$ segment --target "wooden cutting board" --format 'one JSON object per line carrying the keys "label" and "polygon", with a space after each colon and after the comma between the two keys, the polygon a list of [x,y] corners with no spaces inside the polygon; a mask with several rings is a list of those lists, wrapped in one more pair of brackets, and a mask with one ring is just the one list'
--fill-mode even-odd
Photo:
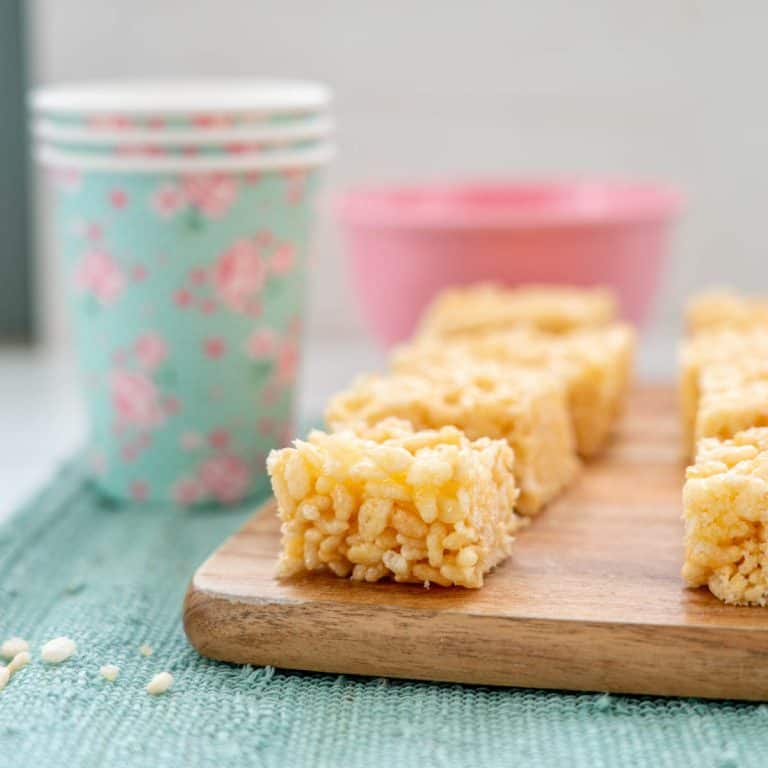
{"label": "wooden cutting board", "polygon": [[682,528],[680,509],[682,476],[675,399],[671,388],[642,388],[635,391],[619,434],[603,457],[585,466],[578,481],[517,538],[512,556],[488,578],[480,591],[383,583],[362,584],[320,575],[280,583],[271,576],[279,547],[279,528],[272,503],[265,506],[198,569],[189,588],[184,609],[184,626],[191,643],[201,654],[225,661],[317,671],[526,687],[747,699],[768,699],[768,609],[724,606],[705,590],[685,590],[680,579]]}

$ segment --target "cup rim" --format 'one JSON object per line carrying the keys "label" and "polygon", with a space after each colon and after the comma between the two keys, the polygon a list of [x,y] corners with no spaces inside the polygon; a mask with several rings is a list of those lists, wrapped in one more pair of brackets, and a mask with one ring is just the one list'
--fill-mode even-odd
{"label": "cup rim", "polygon": [[131,130],[109,131],[64,127],[46,119],[34,120],[32,132],[36,139],[54,143],[58,142],[87,145],[105,145],[138,146],[145,145],[168,146],[207,146],[243,142],[280,143],[285,140],[320,139],[332,135],[335,130],[335,123],[330,117],[318,117],[310,120],[278,126],[235,127],[224,129],[182,129],[170,131],[145,130]]}
{"label": "cup rim", "polygon": [[662,183],[593,179],[520,179],[371,186],[352,188],[338,196],[332,203],[335,214],[342,223],[354,227],[390,227],[435,230],[470,229],[536,228],[566,226],[590,226],[645,221],[670,221],[681,211],[683,200],[681,193],[673,187]]}
{"label": "cup rim", "polygon": [[246,153],[224,156],[168,157],[120,156],[93,154],[79,154],[62,150],[48,144],[40,144],[35,151],[36,160],[43,166],[102,172],[122,172],[138,173],[244,171],[256,171],[285,170],[320,167],[327,164],[335,154],[335,146],[329,143],[309,149],[267,153]]}
{"label": "cup rim", "polygon": [[324,83],[303,80],[268,78],[162,78],[158,79],[125,79],[52,84],[33,89],[28,96],[29,106],[34,112],[89,115],[100,114],[176,116],[188,114],[229,112],[233,113],[256,112],[288,114],[301,111],[326,109],[331,103],[333,93]]}

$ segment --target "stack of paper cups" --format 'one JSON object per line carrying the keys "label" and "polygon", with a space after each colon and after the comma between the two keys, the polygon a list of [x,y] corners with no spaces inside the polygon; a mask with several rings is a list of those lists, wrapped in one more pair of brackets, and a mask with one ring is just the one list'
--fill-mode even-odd
{"label": "stack of paper cups", "polygon": [[89,467],[103,490],[120,499],[171,500],[184,504],[232,503],[267,489],[264,460],[269,449],[285,443],[294,432],[293,403],[304,300],[305,264],[312,209],[321,169],[332,156],[329,90],[322,85],[302,82],[234,81],[107,83],[42,88],[31,95],[38,159],[50,172],[56,192],[56,241],[65,261],[90,421]]}

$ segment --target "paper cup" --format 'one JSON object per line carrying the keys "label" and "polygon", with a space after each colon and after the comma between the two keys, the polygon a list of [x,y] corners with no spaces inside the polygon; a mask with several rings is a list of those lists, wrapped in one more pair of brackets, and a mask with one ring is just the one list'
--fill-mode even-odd
{"label": "paper cup", "polygon": [[173,501],[183,504],[232,503],[268,488],[264,462],[269,449],[284,444],[294,434],[293,409],[304,299],[305,263],[312,208],[320,173],[331,152],[327,145],[311,151],[225,157],[139,159],[68,153],[46,145],[37,154],[51,172],[56,192],[56,241],[64,261],[81,362],[90,428],[88,464],[102,490],[119,499]]}
{"label": "paper cup", "polygon": [[245,125],[263,125],[287,123],[327,112],[331,101],[331,91],[324,85],[312,82],[263,79],[172,79],[145,81],[111,81],[47,86],[33,91],[30,98],[30,106],[34,113],[67,126],[106,130],[136,128],[158,131],[183,128],[214,129]]}
{"label": "paper cup", "polygon": [[36,120],[31,131],[37,140],[60,149],[82,153],[98,153],[111,155],[152,157],[172,155],[192,156],[215,154],[235,154],[306,149],[328,140],[335,129],[331,118],[321,117],[280,125],[268,125],[205,130],[181,129],[160,132],[140,129],[112,130],[106,131],[64,126],[48,119]]}

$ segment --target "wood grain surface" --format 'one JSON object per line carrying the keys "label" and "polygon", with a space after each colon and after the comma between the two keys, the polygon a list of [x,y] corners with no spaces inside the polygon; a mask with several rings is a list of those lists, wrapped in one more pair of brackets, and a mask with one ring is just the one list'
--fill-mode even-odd
{"label": "wood grain surface", "polygon": [[642,387],[634,393],[620,431],[604,456],[585,466],[577,482],[517,537],[512,556],[490,576],[481,590],[400,585],[389,582],[362,584],[319,574],[281,582],[272,577],[279,546],[279,524],[269,503],[210,557],[195,574],[184,605],[184,626],[191,643],[201,654],[225,661],[319,671],[527,687],[760,700],[768,697],[768,609],[724,606],[705,590],[686,590],[681,583],[682,531],[680,500],[683,473],[674,393],[668,388]]}

